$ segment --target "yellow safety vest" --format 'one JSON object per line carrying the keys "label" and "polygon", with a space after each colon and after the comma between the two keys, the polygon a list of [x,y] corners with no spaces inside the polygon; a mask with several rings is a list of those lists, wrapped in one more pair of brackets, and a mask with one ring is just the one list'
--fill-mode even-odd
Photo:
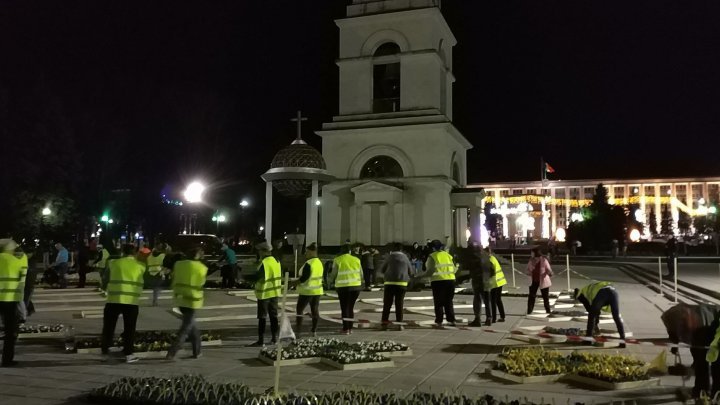
{"label": "yellow safety vest", "polygon": [[335,288],[350,287],[357,287],[362,285],[363,274],[360,259],[348,253],[335,257],[334,263],[338,267],[337,276],[335,280]]}
{"label": "yellow safety vest", "polygon": [[162,253],[155,257],[152,253],[146,259],[147,263],[148,271],[151,276],[157,276],[161,272],[163,267],[162,265],[166,255]]}
{"label": "yellow safety vest", "polygon": [[497,260],[494,256],[490,255],[489,260],[492,265],[493,265],[494,269],[494,273],[489,279],[488,286],[485,288],[488,290],[503,286],[507,284],[504,273],[501,266]]}
{"label": "yellow safety vest", "polygon": [[204,296],[203,287],[205,283],[208,268],[202,262],[195,260],[180,260],[174,266],[172,287],[175,303],[180,307],[197,309],[202,307],[204,303]]}
{"label": "yellow safety vest", "polygon": [[137,260],[133,257],[125,257],[109,261],[109,281],[107,287],[107,303],[113,303],[135,305],[139,305],[139,301],[142,293],[144,282],[143,277],[145,270],[145,265]]}
{"label": "yellow safety vest", "polygon": [[256,298],[260,300],[264,299],[268,299],[280,296],[282,291],[282,279],[280,263],[272,256],[268,256],[262,259],[261,264],[258,268],[258,271],[261,265],[264,271],[264,278],[255,284],[255,292]]}
{"label": "yellow safety vest", "polygon": [[456,269],[451,255],[444,251],[433,252],[430,256],[434,260],[435,266],[435,270],[431,277],[431,281],[455,280],[455,273]]}
{"label": "yellow safety vest", "polygon": [[305,262],[310,265],[311,273],[309,278],[303,283],[299,284],[298,288],[298,292],[300,295],[311,296],[323,295],[324,294],[322,283],[324,269],[321,261],[317,258],[311,258]]}
{"label": "yellow safety vest", "polygon": [[106,266],[107,260],[109,259],[110,255],[108,250],[106,249],[101,249],[103,250],[99,253],[101,254],[101,259],[93,266],[96,268],[100,269],[104,269]]}
{"label": "yellow safety vest", "polygon": [[[611,283],[607,282],[595,282],[585,286],[581,288],[578,295],[583,295],[588,301],[591,306],[596,296],[601,289],[608,286],[611,286]],[[602,312],[611,312],[611,309],[609,305],[607,305],[602,308]]]}
{"label": "yellow safety vest", "polygon": [[22,257],[18,258],[12,254],[6,253],[0,253],[0,302],[18,302],[23,300],[25,283],[28,265],[27,256],[23,255]]}

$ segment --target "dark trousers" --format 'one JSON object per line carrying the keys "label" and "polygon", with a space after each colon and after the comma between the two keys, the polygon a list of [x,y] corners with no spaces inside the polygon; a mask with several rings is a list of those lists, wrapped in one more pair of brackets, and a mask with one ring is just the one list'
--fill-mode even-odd
{"label": "dark trousers", "polygon": [[89,269],[87,266],[78,264],[78,274],[79,278],[78,283],[78,288],[84,288],[86,283],[86,276],[89,271]]}
{"label": "dark trousers", "polygon": [[59,287],[63,289],[67,287],[67,280],[66,275],[68,271],[68,263],[61,263],[55,267],[58,275],[58,281]]}
{"label": "dark trousers", "polygon": [[200,332],[195,323],[195,309],[183,307],[179,307],[179,309],[182,314],[182,323],[177,333],[177,339],[169,351],[169,355],[173,356],[178,352],[189,336],[192,347],[193,356],[199,356],[201,349],[201,339]]}
{"label": "dark trousers", "polygon": [[[539,287],[539,282],[533,282],[529,288],[529,293],[527,310],[527,314],[532,314],[534,308],[535,302],[537,295],[537,291]],[[544,288],[540,290],[543,300],[544,306],[546,313],[550,313],[551,311],[549,301],[549,288]]]}
{"label": "dark trousers", "polygon": [[134,338],[138,314],[138,306],[129,304],[106,303],[104,308],[103,327],[101,349],[103,354],[109,353],[109,349],[112,344],[116,325],[119,315],[122,314],[123,318],[124,331],[122,332],[124,354],[129,355],[133,354]]}
{"label": "dark trousers", "polygon": [[18,335],[18,313],[17,308],[18,302],[0,302],[0,317],[2,320],[5,334],[4,339],[2,357],[2,364],[6,365],[12,362],[14,358],[15,343]]}
{"label": "dark trousers", "polygon": [[592,336],[592,332],[599,321],[599,317],[601,310],[604,306],[610,306],[612,315],[613,318],[619,333],[620,339],[625,339],[624,326],[619,313],[619,301],[617,292],[614,288],[608,287],[600,289],[594,299],[588,311],[588,322],[586,332],[587,336]]}
{"label": "dark trousers", "polygon": [[365,288],[369,288],[373,285],[374,281],[374,277],[375,269],[373,268],[363,268],[363,273]]}
{"label": "dark trousers", "polygon": [[485,303],[485,312],[486,320],[490,320],[492,316],[491,313],[490,296],[488,292],[484,290],[483,282],[472,282],[473,292],[473,309],[475,320],[480,321],[481,315],[481,310],[483,302]]}
{"label": "dark trousers", "polygon": [[675,272],[675,256],[671,255],[666,257],[668,272],[668,277],[673,277]]}
{"label": "dark trousers", "polygon": [[320,295],[308,296],[310,295],[299,295],[296,307],[296,327],[298,334],[302,325],[303,313],[308,304],[310,305],[311,314],[312,322],[312,327],[311,332],[316,332],[319,319],[319,311]]}
{"label": "dark trousers", "polygon": [[496,287],[491,290],[489,295],[490,301],[490,306],[492,310],[492,322],[496,322],[498,313],[499,311],[500,318],[503,319],[505,318],[505,313],[504,306],[502,300],[502,287]]}
{"label": "dark trousers", "polygon": [[[706,360],[707,349],[701,348],[691,348],[690,350],[693,360],[693,369],[695,373],[695,384],[692,390],[693,397],[696,398],[700,396],[700,392],[704,391],[709,394],[711,398],[720,390],[720,360],[709,364]],[[712,378],[712,389],[710,390],[711,386],[710,382],[710,378]]]}
{"label": "dark trousers", "polygon": [[395,304],[396,320],[398,322],[403,322],[403,310],[404,298],[406,291],[406,287],[398,285],[384,285],[384,294],[382,318],[381,317],[382,322],[388,322],[390,311],[394,303]]}
{"label": "dark trousers", "polygon": [[340,287],[336,289],[340,303],[342,316],[343,320],[343,331],[352,330],[354,317],[354,305],[359,297],[360,291],[356,290],[351,290],[352,287]]}
{"label": "dark trousers", "polygon": [[453,302],[455,286],[454,280],[440,280],[438,281],[432,281],[431,285],[433,296],[435,315],[435,323],[441,324],[443,320],[443,314],[449,323],[456,323],[455,318]]}
{"label": "dark trousers", "polygon": [[235,273],[235,265],[233,264],[231,265],[227,264],[221,267],[221,273],[222,279],[221,284],[221,288],[234,288],[236,284]]}

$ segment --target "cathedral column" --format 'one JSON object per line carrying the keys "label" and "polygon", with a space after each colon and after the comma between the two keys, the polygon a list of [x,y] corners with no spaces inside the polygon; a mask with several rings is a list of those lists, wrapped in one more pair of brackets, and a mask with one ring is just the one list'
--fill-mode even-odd
{"label": "cathedral column", "polygon": [[455,241],[456,246],[465,248],[467,245],[467,239],[466,235],[467,225],[467,220],[468,208],[462,207],[456,207],[455,212],[455,218],[456,230]]}
{"label": "cathedral column", "polygon": [[306,246],[317,242],[318,218],[318,204],[319,198],[318,181],[313,179],[312,183],[311,194],[309,204],[309,217],[306,226]]}
{"label": "cathedral column", "polygon": [[265,235],[266,242],[272,247],[272,216],[273,202],[272,204],[273,194],[272,181],[268,181],[266,184],[266,193],[265,210],[266,208],[265,217],[265,223],[264,227]]}
{"label": "cathedral column", "polygon": [[481,227],[485,225],[481,220],[481,215],[483,211],[482,209],[476,207],[472,207],[469,209],[470,213],[470,222],[471,238],[477,242],[482,244],[481,237],[482,236]]}

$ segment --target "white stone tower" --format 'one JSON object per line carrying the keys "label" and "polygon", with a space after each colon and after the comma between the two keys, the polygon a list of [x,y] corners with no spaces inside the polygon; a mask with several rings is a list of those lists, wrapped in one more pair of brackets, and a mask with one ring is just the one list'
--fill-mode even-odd
{"label": "white stone tower", "polygon": [[335,21],[340,30],[339,69],[339,113],[317,133],[322,139],[327,170],[336,180],[324,186],[322,192],[320,240],[323,245],[337,245],[347,240],[373,245],[383,245],[390,242],[421,243],[427,238],[463,242],[467,221],[466,203],[457,203],[454,192],[466,185],[466,151],[472,146],[452,124],[452,49],[456,40],[441,13],[438,0],[355,0],[347,8],[347,18]]}

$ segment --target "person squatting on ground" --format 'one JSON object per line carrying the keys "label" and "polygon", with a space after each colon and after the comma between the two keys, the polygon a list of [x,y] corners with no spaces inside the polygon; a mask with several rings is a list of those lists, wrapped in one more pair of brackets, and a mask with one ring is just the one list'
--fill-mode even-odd
{"label": "person squatting on ground", "polygon": [[158,306],[158,301],[160,293],[163,287],[166,271],[163,265],[166,256],[164,243],[158,243],[155,247],[150,255],[146,259],[149,284],[153,291],[152,300],[152,306]]}
{"label": "person squatting on ground", "polygon": [[340,302],[343,326],[340,334],[351,334],[354,321],[354,307],[357,300],[363,287],[363,272],[360,259],[350,253],[352,249],[348,243],[342,246],[342,254],[336,257],[333,262],[333,268],[328,280],[329,284],[335,287]]}
{"label": "person squatting on ground", "polygon": [[318,256],[317,245],[313,243],[307,246],[305,254],[307,260],[302,269],[301,276],[297,281],[297,290],[299,294],[296,309],[296,337],[300,336],[305,307],[310,306],[312,322],[311,333],[313,337],[316,335],[319,318],[319,306],[321,297],[324,293],[323,286],[323,276],[324,270],[323,265]]}
{"label": "person squatting on ground", "polygon": [[28,264],[27,256],[23,254],[16,256],[15,251],[18,245],[11,239],[0,239],[0,317],[2,321],[4,329],[4,338],[1,367],[10,367],[18,364],[14,359],[15,344],[18,336],[18,305],[23,300]]}
{"label": "person squatting on ground", "polygon": [[220,268],[222,279],[221,284],[221,288],[226,288],[230,289],[236,287],[237,256],[234,250],[230,248],[225,242],[222,246],[223,257],[221,261],[221,268]]}
{"label": "person squatting on ground", "polygon": [[[692,397],[698,399],[703,391],[712,398],[720,389],[720,362],[717,362],[720,325],[720,307],[707,304],[692,305],[680,303],[665,311],[661,316],[671,342],[676,344],[683,343],[690,345],[690,350],[693,360],[692,366],[695,376],[695,382],[692,391]],[[678,347],[672,347],[671,353],[678,355]],[[709,383],[712,376],[712,385]]]}
{"label": "person squatting on ground", "polygon": [[549,301],[549,289],[552,285],[551,280],[553,273],[549,262],[542,254],[539,247],[532,248],[532,255],[528,264],[526,272],[530,277],[531,284],[529,288],[529,293],[527,309],[527,314],[532,314],[537,296],[538,289],[540,289],[544,305],[545,311],[548,315],[551,311]]}
{"label": "person squatting on ground", "polygon": [[488,256],[474,240],[471,245],[471,252],[467,257],[467,259],[463,265],[468,267],[470,273],[471,283],[473,291],[473,310],[475,318],[469,325],[476,327],[482,326],[481,317],[481,310],[484,301],[486,325],[490,325],[492,316],[491,311],[489,293],[484,286],[489,282],[489,278],[493,271],[493,269]]}
{"label": "person squatting on ground", "polygon": [[[495,256],[490,253],[489,249],[483,249],[484,256],[486,256],[491,270],[490,276],[487,283],[485,283],[485,288],[489,296],[492,318],[492,323],[501,322],[505,322],[505,312],[502,300],[502,287],[507,284],[504,273],[500,264]],[[499,312],[500,318],[497,317]],[[485,325],[488,325],[487,320]]]}
{"label": "person squatting on ground", "polygon": [[260,256],[260,264],[258,268],[257,277],[255,284],[255,295],[257,299],[258,340],[250,345],[252,347],[263,346],[266,326],[266,320],[269,316],[270,321],[271,339],[272,344],[276,343],[279,329],[278,312],[278,298],[282,292],[282,275],[280,263],[272,254],[272,247],[266,241],[256,246]]}
{"label": "person squatting on ground", "polygon": [[204,255],[202,248],[194,248],[191,259],[177,261],[174,267],[172,285],[174,299],[182,315],[182,322],[177,334],[177,339],[168,351],[166,359],[173,359],[189,336],[192,347],[192,358],[197,359],[201,354],[201,337],[195,321],[195,311],[203,307],[204,299],[203,285],[205,284],[208,268],[200,261]]}
{"label": "person squatting on ground", "polygon": [[429,255],[425,265],[426,270],[422,277],[430,277],[435,311],[435,325],[438,327],[442,326],[443,314],[451,326],[455,326],[456,322],[453,303],[455,284],[455,276],[456,268],[452,256],[444,250],[442,243],[438,240],[433,240],[430,245],[433,252]]}
{"label": "person squatting on ground", "polygon": [[104,361],[108,361],[109,349],[113,342],[114,332],[119,315],[122,314],[124,329],[122,334],[123,348],[127,363],[137,362],[139,358],[133,355],[134,338],[139,310],[139,301],[142,294],[144,282],[145,265],[135,258],[135,246],[131,244],[125,244],[122,248],[122,258],[109,261],[109,275],[106,289],[107,295],[107,302],[104,307],[101,349]]}
{"label": "person squatting on ground", "polygon": [[[574,289],[574,298],[582,303],[588,313],[588,319],[586,333],[586,337],[592,337],[595,330],[598,327],[600,312],[611,312],[621,340],[625,339],[624,325],[620,317],[619,306],[619,298],[616,289],[608,282],[593,282],[579,289]],[[625,343],[621,342],[621,347],[625,348]]]}
{"label": "person squatting on ground", "polygon": [[387,258],[381,266],[380,271],[384,276],[384,287],[383,308],[381,320],[383,330],[388,328],[390,311],[394,302],[395,306],[395,318],[396,322],[403,322],[403,309],[404,299],[410,275],[413,271],[413,267],[408,257],[403,251],[402,244],[398,243],[393,243],[392,249]]}

